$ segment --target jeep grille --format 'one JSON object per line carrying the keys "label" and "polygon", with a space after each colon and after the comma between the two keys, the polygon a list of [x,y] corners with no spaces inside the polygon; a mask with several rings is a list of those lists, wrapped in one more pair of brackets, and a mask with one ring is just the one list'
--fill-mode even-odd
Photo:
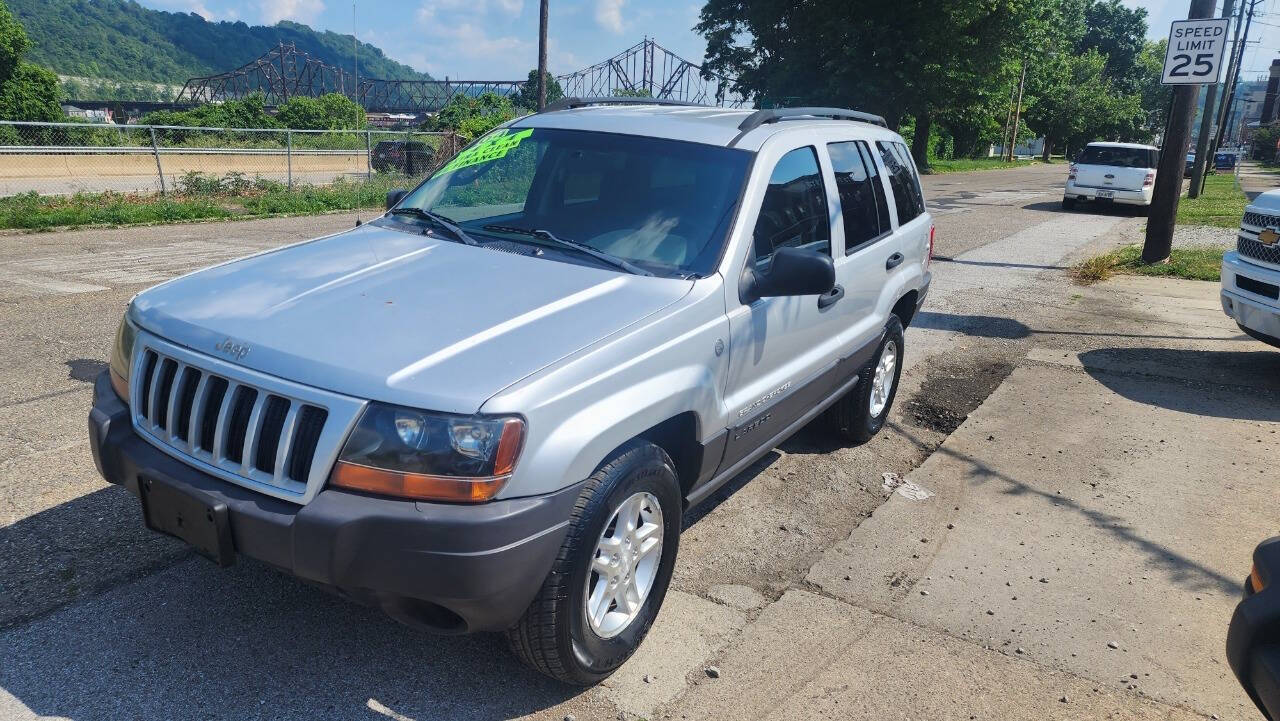
{"label": "jeep grille", "polygon": [[165,348],[150,338],[140,351],[131,405],[135,428],[150,442],[182,460],[194,460],[200,468],[223,478],[279,497],[305,502],[322,486],[337,451],[362,403],[287,383],[261,383],[238,376],[236,367],[224,368],[221,361],[199,357],[183,349]]}

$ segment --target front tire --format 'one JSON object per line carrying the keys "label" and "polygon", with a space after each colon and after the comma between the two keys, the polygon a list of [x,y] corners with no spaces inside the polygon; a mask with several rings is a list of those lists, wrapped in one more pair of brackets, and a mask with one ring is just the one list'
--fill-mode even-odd
{"label": "front tire", "polygon": [[567,684],[595,685],[618,669],[639,647],[659,611],[672,576],[679,541],[682,507],[679,482],[671,460],[659,446],[637,439],[623,446],[589,478],[573,509],[570,528],[544,585],[519,621],[505,635],[514,654],[537,671]]}
{"label": "front tire", "polygon": [[1061,204],[1063,209],[1069,211],[1074,209],[1076,205],[1076,200],[1071,198],[1064,197]]}
{"label": "front tire", "polygon": [[882,429],[895,399],[902,368],[904,341],[903,325],[897,315],[890,315],[881,341],[876,353],[860,373],[857,385],[828,409],[824,415],[829,428],[841,438],[859,444],[868,441]]}

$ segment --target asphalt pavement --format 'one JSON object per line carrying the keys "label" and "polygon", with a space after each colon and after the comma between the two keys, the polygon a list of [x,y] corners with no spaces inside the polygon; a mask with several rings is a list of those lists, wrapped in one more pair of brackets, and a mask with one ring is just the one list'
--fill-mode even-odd
{"label": "asphalt pavement", "polygon": [[[142,530],[135,499],[96,476],[84,428],[92,378],[104,366],[119,313],[132,294],[167,277],[244,254],[353,226],[358,215],[0,236],[0,719],[65,718],[545,718],[718,717],[714,703],[735,688],[742,716],[843,717],[841,702],[884,713],[868,718],[963,718],[960,708],[991,711],[977,717],[1019,718],[1017,701],[1056,710],[1057,694],[1077,698],[1095,685],[1089,674],[1042,654],[1013,659],[980,637],[922,617],[901,617],[835,589],[836,582],[895,589],[921,580],[878,575],[882,565],[911,560],[900,540],[861,550],[879,560],[844,569],[832,582],[814,576],[834,554],[845,553],[867,519],[898,502],[886,480],[909,478],[1010,376],[1048,397],[1043,378],[1023,379],[1030,352],[1088,337],[1097,316],[1061,271],[1082,253],[1133,235],[1144,221],[1122,213],[1063,213],[1058,206],[1065,165],[925,177],[924,185],[938,228],[934,291],[907,339],[906,373],[890,427],[867,445],[848,449],[805,430],[760,461],[688,517],[676,577],[659,621],[637,657],[605,684],[586,691],[561,687],[515,664],[496,636],[434,637],[407,628],[248,561],[220,571],[173,541]],[[1095,708],[1134,718],[1182,718],[1189,704],[1145,697],[1145,688],[1108,687]],[[904,682],[932,660],[911,649],[943,650],[956,665],[925,688]],[[866,651],[854,661],[879,665],[860,676],[857,664],[837,673],[823,664],[849,647]],[[921,701],[927,689],[975,701],[941,707]],[[1054,590],[1087,595],[1082,577],[1056,577]],[[997,493],[965,510],[979,518],[1002,500]],[[726,670],[719,691],[702,669],[717,662]],[[1223,317],[1220,341],[1247,346]],[[816,673],[785,683],[798,664],[810,664]],[[935,532],[906,525],[895,532],[907,539]],[[953,591],[972,606],[979,590]]]}

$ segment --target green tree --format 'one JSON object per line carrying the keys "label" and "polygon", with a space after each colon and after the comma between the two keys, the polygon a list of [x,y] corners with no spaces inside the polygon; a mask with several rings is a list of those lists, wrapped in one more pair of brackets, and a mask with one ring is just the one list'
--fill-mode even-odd
{"label": "green tree", "polygon": [[30,47],[30,41],[25,30],[3,2],[0,2],[0,84],[6,80],[16,72],[23,56]]}
{"label": "green tree", "polygon": [[30,46],[30,42],[23,28],[10,12],[4,3],[0,0],[0,119],[20,121],[56,121],[66,119],[60,105],[62,93],[57,76],[52,72],[22,60],[24,54]]}
{"label": "green tree", "polygon": [[0,118],[10,120],[54,122],[65,120],[66,116],[61,107],[62,93],[57,76],[52,71],[24,62],[19,64],[15,71],[0,84]]}
{"label": "green tree", "polygon": [[1061,54],[1041,59],[1033,76],[1032,91],[1034,99],[1025,113],[1026,122],[1036,132],[1045,138],[1045,155],[1051,153],[1056,144],[1065,144],[1070,150],[1070,144],[1082,138],[1095,135],[1116,122],[1117,115],[1124,112],[1125,104],[1121,96],[1115,93],[1110,80],[1103,73],[1107,57],[1095,48],[1091,48],[1081,55]]}
{"label": "green tree", "polygon": [[767,103],[776,98],[797,98],[796,104],[841,105],[880,113],[895,128],[909,115],[917,122],[912,154],[923,168],[928,166],[928,142],[935,117],[966,103],[989,86],[1019,49],[1019,44],[1055,0],[884,0],[851,3],[846,0],[816,0],[799,4],[785,0],[706,0],[696,29],[707,38],[706,69],[738,78],[734,90]]}
{"label": "green tree", "polygon": [[[538,89],[537,84],[537,68],[529,70],[527,81],[521,85],[518,93],[515,98],[514,103],[516,107],[532,110],[536,110]],[[548,73],[546,77],[546,102],[550,104],[564,97],[563,89],[555,78]]]}
{"label": "green tree", "polygon": [[348,130],[364,128],[365,123],[365,111],[356,103],[344,95],[336,93],[329,93],[318,97],[296,96],[278,107],[276,121],[283,127],[297,129],[314,129]]}
{"label": "green tree", "polygon": [[475,138],[492,128],[517,116],[517,111],[511,99],[491,92],[487,92],[475,97],[459,94],[452,97],[441,110],[424,124],[425,129],[454,131],[467,140]]}

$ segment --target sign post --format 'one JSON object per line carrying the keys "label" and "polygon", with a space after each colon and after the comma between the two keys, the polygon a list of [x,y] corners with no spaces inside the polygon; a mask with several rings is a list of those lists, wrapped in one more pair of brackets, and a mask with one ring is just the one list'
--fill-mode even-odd
{"label": "sign post", "polygon": [[1175,86],[1172,107],[1165,137],[1163,141],[1146,231],[1142,257],[1144,263],[1152,264],[1166,261],[1170,255],[1176,215],[1181,192],[1185,156],[1190,140],[1190,128],[1201,84],[1217,83],[1227,42],[1228,18],[1210,18],[1216,5],[1215,0],[1192,0],[1187,20],[1172,22],[1161,83]]}

